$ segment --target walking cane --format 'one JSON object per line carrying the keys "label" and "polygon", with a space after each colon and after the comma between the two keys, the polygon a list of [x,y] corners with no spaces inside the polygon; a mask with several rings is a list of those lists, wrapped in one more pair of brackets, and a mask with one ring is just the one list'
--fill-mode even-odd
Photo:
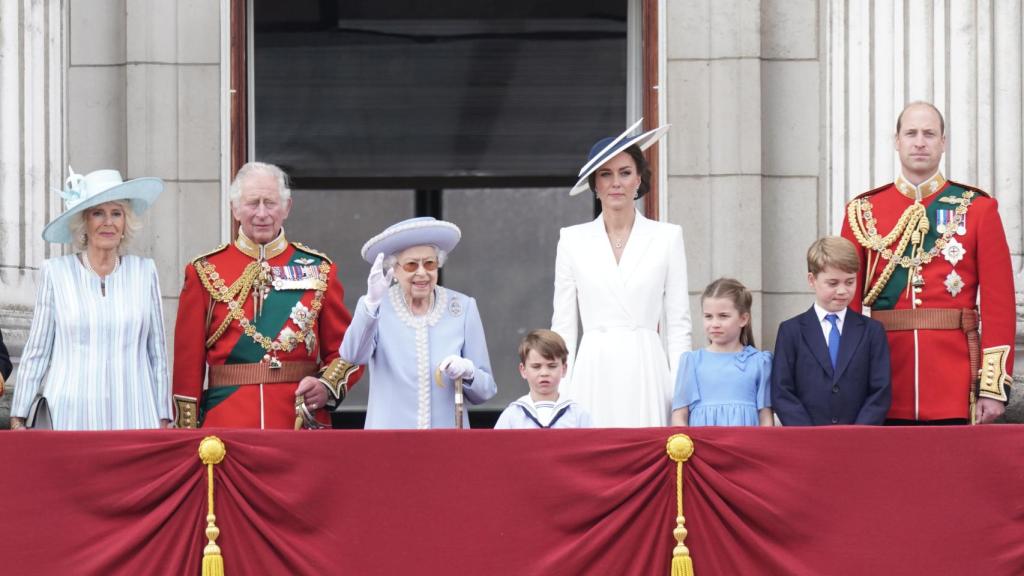
{"label": "walking cane", "polygon": [[[455,420],[455,428],[460,429],[464,428],[463,421],[464,406],[463,395],[463,381],[461,377],[454,380],[454,386]],[[441,371],[439,368],[435,372],[434,378],[438,387],[444,388],[444,383]]]}
{"label": "walking cane", "polygon": [[455,410],[455,425],[456,429],[463,429],[463,381],[461,377],[456,379],[454,384],[455,388],[454,394]]}

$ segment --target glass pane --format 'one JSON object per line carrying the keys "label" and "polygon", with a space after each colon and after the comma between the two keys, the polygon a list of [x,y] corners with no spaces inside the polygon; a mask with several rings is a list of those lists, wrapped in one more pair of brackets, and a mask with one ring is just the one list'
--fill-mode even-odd
{"label": "glass pane", "polygon": [[593,219],[592,195],[584,194],[571,198],[565,188],[548,189],[494,189],[445,191],[442,202],[445,218],[457,224],[462,229],[463,239],[444,268],[443,285],[475,297],[480,309],[495,377],[498,384],[498,395],[484,406],[491,409],[501,409],[529,390],[519,374],[517,350],[519,341],[531,329],[551,327],[555,250],[561,228]]}
{"label": "glass pane", "polygon": [[[293,206],[286,224],[287,235],[291,241],[299,241],[327,254],[338,266],[340,277],[345,288],[345,305],[352,312],[358,300],[366,292],[366,280],[370,266],[360,257],[360,250],[366,241],[394,222],[413,217],[415,208],[415,192],[408,190],[293,190]],[[370,379],[365,374],[343,403],[344,410],[365,410],[368,396],[367,385]]]}
{"label": "glass pane", "polygon": [[293,176],[322,178],[514,176],[569,177],[576,173],[590,145],[601,135],[618,134],[625,120],[627,59],[626,42],[627,0],[497,0],[387,1],[300,2],[294,10],[282,11],[278,2],[254,0],[254,80],[256,157],[286,167]]}

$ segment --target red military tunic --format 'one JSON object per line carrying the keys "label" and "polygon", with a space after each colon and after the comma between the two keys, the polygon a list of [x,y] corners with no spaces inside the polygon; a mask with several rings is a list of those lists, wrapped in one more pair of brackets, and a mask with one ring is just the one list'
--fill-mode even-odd
{"label": "red military tunic", "polygon": [[[236,242],[199,257],[186,266],[175,331],[173,389],[179,427],[294,428],[296,418],[294,391],[304,375],[320,377],[338,401],[361,374],[338,358],[338,350],[352,317],[343,304],[343,288],[335,266],[327,257],[300,244],[287,242],[282,231],[278,238],[263,247],[265,265],[260,264],[260,247],[240,233]],[[322,407],[314,414],[319,423],[330,424],[329,414]],[[259,317],[253,316],[256,302],[253,293],[262,293]]]}
{"label": "red military tunic", "polygon": [[[1004,386],[1011,381],[1015,327],[1015,296],[1010,256],[996,200],[978,189],[945,180],[940,173],[920,185],[921,206],[915,207],[915,187],[903,179],[863,194],[849,203],[841,234],[855,243],[861,260],[857,291],[850,307],[860,309],[862,303],[873,312],[884,310],[974,309],[980,301],[981,337],[981,369],[980,396],[1006,401]],[[971,387],[977,375],[971,371],[967,336],[962,329],[895,329],[887,325],[892,371],[892,404],[887,418],[926,420],[968,418]],[[890,234],[907,213],[907,223],[913,219],[908,211],[920,214],[916,237],[924,240],[914,249],[914,230],[907,231],[905,250],[898,250],[904,233]]]}

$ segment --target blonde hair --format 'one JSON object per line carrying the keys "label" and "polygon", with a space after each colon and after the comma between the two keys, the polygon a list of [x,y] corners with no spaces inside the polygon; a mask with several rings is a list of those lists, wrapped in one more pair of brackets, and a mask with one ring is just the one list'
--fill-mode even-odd
{"label": "blonde hair", "polygon": [[808,272],[816,276],[830,266],[846,273],[858,273],[860,266],[860,262],[856,248],[852,242],[845,238],[838,236],[826,236],[815,241],[809,248],[807,254],[807,262]]}
{"label": "blonde hair", "polygon": [[739,339],[741,344],[745,346],[755,346],[752,325],[751,311],[752,305],[752,294],[744,285],[737,280],[730,278],[720,278],[707,285],[701,297],[702,307],[704,301],[710,298],[721,299],[728,299],[732,301],[740,315],[746,314],[748,318],[746,325],[742,328]]}
{"label": "blonde hair", "polygon": [[[122,208],[124,214],[125,224],[123,231],[123,237],[118,246],[118,253],[123,253],[123,249],[131,242],[142,227],[142,223],[133,211],[130,202],[115,200],[111,202]],[[93,206],[82,211],[75,217],[71,218],[68,224],[72,239],[71,243],[73,251],[78,252],[85,250],[87,243],[87,213]]]}
{"label": "blonde hair", "polygon": [[530,332],[521,340],[518,351],[521,363],[525,364],[526,359],[530,351],[533,350],[546,359],[560,361],[566,365],[568,354],[567,347],[562,337],[557,333],[553,331],[545,329],[538,329]]}

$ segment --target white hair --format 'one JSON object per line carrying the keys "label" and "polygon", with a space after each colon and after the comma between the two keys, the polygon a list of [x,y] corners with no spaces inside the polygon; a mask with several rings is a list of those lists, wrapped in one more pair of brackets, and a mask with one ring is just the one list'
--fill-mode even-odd
{"label": "white hair", "polygon": [[242,191],[242,184],[245,179],[258,174],[268,174],[274,177],[277,183],[281,201],[288,201],[291,197],[291,190],[289,187],[289,179],[286,173],[282,169],[275,165],[257,161],[253,161],[245,164],[240,168],[230,186],[230,192],[229,196],[231,205],[235,205],[241,197]]}
{"label": "white hair", "polygon": [[[390,254],[386,255],[382,263],[384,269],[393,268],[397,265],[399,254],[414,247],[410,246],[397,253]],[[430,244],[431,245],[426,245],[434,249],[438,262],[438,268],[443,267],[447,260],[448,252],[439,248],[438,246]]]}

